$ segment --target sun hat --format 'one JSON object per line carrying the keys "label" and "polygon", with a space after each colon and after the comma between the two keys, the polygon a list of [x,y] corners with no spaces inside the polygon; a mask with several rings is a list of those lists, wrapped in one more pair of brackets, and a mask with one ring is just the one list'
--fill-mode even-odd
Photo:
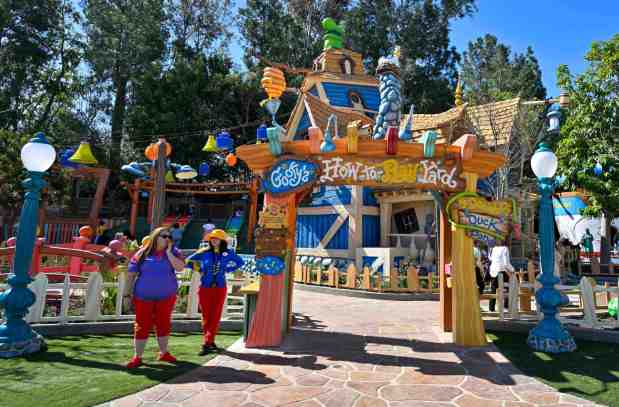
{"label": "sun hat", "polygon": [[214,229],[213,231],[209,233],[208,238],[209,241],[214,238],[221,239],[219,240],[226,241],[227,239],[227,235],[224,230],[220,229]]}

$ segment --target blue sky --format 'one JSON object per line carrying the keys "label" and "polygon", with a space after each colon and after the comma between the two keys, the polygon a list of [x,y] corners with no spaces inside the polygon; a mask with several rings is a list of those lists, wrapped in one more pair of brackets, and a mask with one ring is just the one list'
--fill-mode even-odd
{"label": "blue sky", "polygon": [[[461,52],[466,50],[468,42],[488,33],[495,35],[501,42],[511,47],[513,51],[523,53],[530,44],[540,63],[544,83],[550,96],[558,96],[560,92],[556,85],[556,69],[559,64],[567,64],[574,74],[580,72],[586,67],[584,56],[589,49],[592,41],[610,39],[614,34],[619,33],[619,0],[477,0],[478,12],[471,17],[457,21],[452,25],[451,42]],[[242,51],[237,39],[230,48],[236,61],[240,62]],[[241,6],[245,4],[245,0],[237,0],[237,5]]]}

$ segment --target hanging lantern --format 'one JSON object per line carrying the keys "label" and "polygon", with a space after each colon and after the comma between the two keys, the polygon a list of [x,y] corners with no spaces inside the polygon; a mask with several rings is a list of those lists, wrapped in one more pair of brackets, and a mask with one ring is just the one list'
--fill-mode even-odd
{"label": "hanging lantern", "polygon": [[209,174],[210,168],[208,163],[204,162],[200,164],[198,170],[198,174],[203,177],[205,177]]}
{"label": "hanging lantern", "polygon": [[77,151],[69,158],[69,161],[75,163],[88,165],[89,164],[94,165],[99,163],[93,154],[89,143],[85,141],[82,141],[79,146]]}
{"label": "hanging lantern", "polygon": [[597,162],[593,169],[594,174],[597,176],[598,176],[602,175],[603,169],[602,165],[598,162]]}
{"label": "hanging lantern", "polygon": [[[153,161],[157,159],[158,151],[158,146],[161,141],[160,141],[156,143],[152,143],[147,147],[146,148],[144,152],[145,156],[151,161]],[[170,155],[172,151],[172,149],[171,145],[167,142],[165,142],[165,151],[166,157]]]}
{"label": "hanging lantern", "polygon": [[121,166],[121,170],[138,177],[145,177],[146,175],[141,166],[136,162],[132,162],[132,163],[125,165]]}
{"label": "hanging lantern", "polygon": [[72,148],[68,148],[62,152],[61,153],[59,157],[59,163],[62,167],[76,169],[74,168],[79,168],[79,165],[70,161],[69,162],[70,157],[74,155],[75,151],[76,150]]}
{"label": "hanging lantern", "polygon": [[191,179],[195,178],[197,175],[197,173],[191,166],[187,165],[182,165],[176,175],[177,178],[182,180]]}
{"label": "hanging lantern", "polygon": [[166,173],[165,178],[165,182],[167,183],[171,183],[175,181],[174,176],[171,170],[168,170]]}
{"label": "hanging lantern", "polygon": [[226,162],[230,167],[234,167],[235,166],[237,162],[237,158],[235,154],[231,153],[229,153],[226,157]]}
{"label": "hanging lantern", "polygon": [[261,124],[256,130],[257,144],[260,144],[268,141],[267,134],[267,127],[265,124]]}
{"label": "hanging lantern", "polygon": [[389,126],[387,130],[386,143],[387,143],[386,148],[386,153],[389,155],[393,155],[397,154],[398,132],[398,131],[397,127],[393,126]]}
{"label": "hanging lantern", "polygon": [[227,150],[225,151],[232,150],[234,147],[234,143],[232,139],[230,134],[226,131],[222,131],[217,135],[216,140],[216,144],[218,149],[223,150]]}
{"label": "hanging lantern", "polygon": [[261,81],[261,85],[268,95],[269,99],[278,99],[286,88],[286,82],[285,77],[283,73],[280,69],[269,67],[264,69],[263,79]]}
{"label": "hanging lantern", "polygon": [[212,135],[209,135],[206,143],[202,149],[202,151],[207,152],[217,152],[218,150],[217,144],[216,141],[215,136],[211,134]]}

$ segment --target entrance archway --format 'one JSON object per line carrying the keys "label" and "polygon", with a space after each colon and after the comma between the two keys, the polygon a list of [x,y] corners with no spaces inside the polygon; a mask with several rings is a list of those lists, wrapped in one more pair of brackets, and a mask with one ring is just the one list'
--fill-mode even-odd
{"label": "entrance archway", "polygon": [[[488,176],[504,164],[505,158],[500,154],[479,150],[475,135],[465,135],[452,144],[438,144],[434,150],[423,144],[389,140],[358,140],[357,135],[351,132],[346,137],[334,140],[335,150],[326,154],[320,151],[320,143],[314,139],[284,142],[275,149],[268,144],[245,145],[237,148],[237,154],[260,178],[265,194],[265,203],[256,232],[256,263],[261,276],[256,309],[249,326],[246,342],[247,347],[279,346],[291,323],[295,245],[296,209],[303,197],[317,185],[361,185],[370,187],[411,188],[432,190],[437,200],[444,203],[456,192],[476,192],[477,180]],[[453,227],[449,224],[445,206],[441,204],[439,254],[441,324],[445,331],[452,331],[455,344],[466,346],[480,346],[486,343],[475,280],[473,254],[473,242],[464,229]],[[452,287],[448,287],[445,271],[447,263],[451,265]],[[282,152],[276,156],[271,151]]]}

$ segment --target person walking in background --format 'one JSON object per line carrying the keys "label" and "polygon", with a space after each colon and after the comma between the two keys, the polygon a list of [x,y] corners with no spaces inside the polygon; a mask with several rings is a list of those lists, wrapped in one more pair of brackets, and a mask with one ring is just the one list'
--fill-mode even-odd
{"label": "person walking in background", "polygon": [[104,236],[106,234],[107,228],[105,222],[106,221],[100,220],[99,225],[96,230],[96,234],[94,242],[94,244],[105,245],[103,242]]}
{"label": "person walking in background", "polygon": [[180,248],[180,244],[182,239],[184,230],[180,227],[179,223],[174,223],[170,231],[174,245],[176,248]]}
{"label": "person walking in background", "polygon": [[485,288],[485,284],[483,272],[482,255],[482,251],[476,244],[473,249],[474,256],[475,260],[475,264],[476,282],[478,287],[478,291],[480,296],[482,295]]}
{"label": "person walking in background", "polygon": [[170,353],[168,349],[169,336],[171,331],[171,316],[176,300],[176,295],[178,287],[176,272],[182,272],[185,264],[181,253],[173,247],[169,230],[163,226],[154,230],[144,244],[133,257],[128,265],[128,285],[129,289],[125,296],[132,297],[135,309],[134,356],[126,366],[130,369],[136,368],[142,364],[142,358],[151,329],[155,325],[157,340],[160,351],[158,360],[172,363],[177,361]]}
{"label": "person walking in background", "polygon": [[208,249],[210,247],[208,237],[211,232],[216,229],[215,225],[209,222],[203,225],[203,235],[202,240],[199,247],[201,249],[207,248]]}
{"label": "person walking in background", "polygon": [[221,229],[215,229],[207,235],[210,245],[210,249],[200,249],[194,254],[188,257],[187,262],[192,262],[195,269],[199,270],[201,274],[201,285],[199,291],[199,299],[202,316],[202,320],[204,339],[203,345],[199,355],[203,356],[218,349],[215,343],[215,339],[217,334],[227,292],[227,286],[225,273],[234,272],[244,264],[243,260],[232,250],[228,249],[226,233]]}
{"label": "person walking in background", "polygon": [[[507,246],[507,241],[503,240],[491,249],[490,254],[490,261],[491,291],[494,295],[499,287],[498,277],[500,273],[503,273],[505,283],[509,282],[509,277],[508,272],[513,272],[514,268],[511,264],[509,250]],[[489,300],[489,308],[490,312],[495,312],[496,300],[497,299],[493,298]],[[508,307],[508,298],[506,297],[504,301],[504,306]]]}

